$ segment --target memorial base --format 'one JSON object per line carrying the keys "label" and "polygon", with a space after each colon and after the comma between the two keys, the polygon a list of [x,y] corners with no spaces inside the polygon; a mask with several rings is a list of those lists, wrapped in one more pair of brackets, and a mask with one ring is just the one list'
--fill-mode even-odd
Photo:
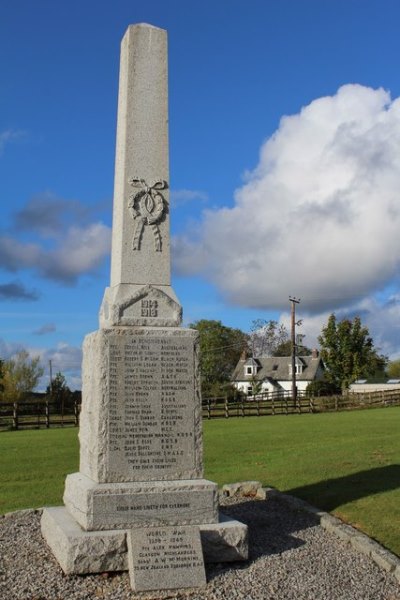
{"label": "memorial base", "polygon": [[66,477],[64,500],[66,508],[84,530],[132,529],[147,526],[187,525],[218,522],[218,489],[216,484],[204,479],[149,482],[97,483],[79,472]]}
{"label": "memorial base", "polygon": [[[111,571],[128,571],[127,530],[120,529],[101,531],[84,531],[70,514],[65,507],[44,508],[41,524],[42,534],[65,574],[81,575]],[[205,563],[241,561],[248,559],[248,530],[246,525],[220,514],[218,523],[204,524],[198,525],[200,532]]]}

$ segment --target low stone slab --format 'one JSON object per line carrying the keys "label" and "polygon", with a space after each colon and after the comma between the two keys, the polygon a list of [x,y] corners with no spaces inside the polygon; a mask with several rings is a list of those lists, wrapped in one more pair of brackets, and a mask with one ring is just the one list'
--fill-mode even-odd
{"label": "low stone slab", "polygon": [[248,527],[242,523],[232,519],[220,512],[219,517],[219,522],[214,524],[201,525],[200,530],[201,540],[206,563],[242,561],[248,559]]}
{"label": "low stone slab", "polygon": [[266,495],[262,487],[262,483],[258,481],[245,481],[241,482],[233,483],[229,484],[225,484],[222,489],[223,496],[232,497],[230,496],[245,497],[252,497],[260,499],[265,499]]}
{"label": "low stone slab", "polygon": [[154,482],[106,483],[99,484],[78,472],[67,476],[64,497],[64,503],[70,513],[85,530],[128,529],[145,526],[161,526],[208,523],[218,523],[218,489],[215,483],[203,479]]}
{"label": "low stone slab", "polygon": [[[41,524],[42,534],[65,574],[85,574],[112,571],[128,571],[127,530],[91,531],[84,531],[64,507],[49,507],[44,509]],[[221,523],[203,524],[198,526],[200,533],[205,562],[224,562],[248,560],[248,527],[242,523],[220,514]]]}
{"label": "low stone slab", "polygon": [[41,523],[41,530],[43,536],[63,570],[67,574],[78,574],[95,573],[107,571],[121,571],[126,569],[127,548],[125,531],[99,531],[88,534],[81,529],[64,507],[44,508]]}
{"label": "low stone slab", "polygon": [[202,587],[206,585],[206,580],[200,534],[198,527],[192,526],[182,526],[180,527],[154,527],[130,530],[127,533],[128,563],[131,586],[135,592],[155,590],[164,590]]}

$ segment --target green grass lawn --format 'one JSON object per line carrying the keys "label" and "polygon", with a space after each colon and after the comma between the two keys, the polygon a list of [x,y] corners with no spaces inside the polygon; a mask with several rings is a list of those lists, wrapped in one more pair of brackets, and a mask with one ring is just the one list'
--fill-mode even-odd
{"label": "green grass lawn", "polygon": [[[323,509],[330,511],[363,530],[400,556],[400,407],[316,415],[299,415],[204,421],[205,476],[221,485],[225,483],[248,479],[256,479],[302,498]],[[76,428],[0,433],[0,513],[21,508],[61,504],[65,475],[78,469],[78,445]]]}

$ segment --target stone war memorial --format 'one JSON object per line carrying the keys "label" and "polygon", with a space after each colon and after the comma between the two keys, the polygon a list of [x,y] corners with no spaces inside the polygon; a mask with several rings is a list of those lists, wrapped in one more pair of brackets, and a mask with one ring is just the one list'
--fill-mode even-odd
{"label": "stone war memorial", "polygon": [[219,514],[217,485],[203,478],[201,398],[197,331],[181,327],[182,310],[170,282],[169,186],[167,48],[167,31],[146,24],[130,25],[121,44],[121,52],[113,214],[111,272],[110,286],[106,288],[100,311],[100,329],[86,336],[83,347],[83,375],[79,471],[66,477],[63,507],[45,508],[42,518],[42,533],[65,574],[82,574],[129,570],[132,590],[139,591],[200,587],[206,584],[204,563],[245,560],[248,554],[247,526]]}

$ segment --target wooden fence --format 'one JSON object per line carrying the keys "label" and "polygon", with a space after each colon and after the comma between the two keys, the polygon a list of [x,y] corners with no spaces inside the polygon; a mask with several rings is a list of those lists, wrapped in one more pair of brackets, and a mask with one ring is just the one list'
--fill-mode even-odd
{"label": "wooden fence", "polygon": [[[349,393],[341,396],[317,397],[311,397],[300,391],[295,405],[290,393],[276,393],[260,394],[254,397],[240,397],[229,399],[224,397],[207,399],[203,400],[202,411],[204,419],[256,416],[267,416],[326,412],[396,406],[400,405],[400,389],[361,393]],[[72,401],[62,403],[48,400],[18,402],[14,403],[0,403],[0,430],[10,430],[72,426],[78,426],[81,403],[80,398],[74,398]]]}
{"label": "wooden fence", "polygon": [[304,392],[298,392],[297,400],[295,404],[290,393],[275,393],[261,394],[251,397],[229,399],[225,397],[206,399],[203,402],[202,410],[204,419],[256,416],[264,416],[315,413],[372,408],[400,405],[400,390],[386,390],[382,391],[363,393],[351,393],[340,395],[319,397],[315,396],[309,396]]}
{"label": "wooden fence", "polygon": [[6,403],[0,402],[0,430],[11,430],[55,427],[72,426],[78,426],[79,422],[80,404],[80,400],[75,399],[70,402],[64,402],[44,400],[34,402],[30,401],[23,401],[12,403]]}

